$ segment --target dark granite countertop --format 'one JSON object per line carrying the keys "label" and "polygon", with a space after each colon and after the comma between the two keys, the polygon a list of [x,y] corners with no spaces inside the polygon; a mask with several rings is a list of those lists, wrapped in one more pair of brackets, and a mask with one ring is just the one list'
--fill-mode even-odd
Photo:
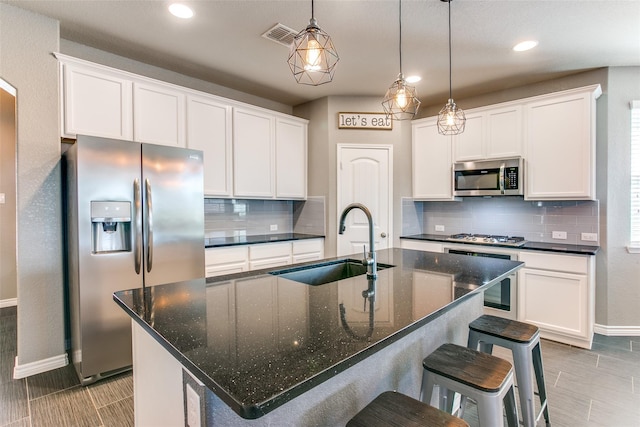
{"label": "dark granite countertop", "polygon": [[326,236],[318,235],[314,235],[298,233],[280,233],[276,234],[270,234],[256,235],[233,237],[205,238],[205,248],[221,247],[228,246],[243,245],[265,243],[283,242],[286,241],[308,239],[323,238]]}
{"label": "dark granite countertop", "polygon": [[[378,263],[394,266],[379,271],[375,286],[375,309],[371,310],[371,300],[364,300],[362,292],[372,285],[364,275],[312,287],[268,272],[282,269],[261,270],[214,278],[189,281],[116,292],[113,298],[123,309],[188,370],[243,418],[258,418],[334,376],[450,310],[472,295],[501,280],[523,266],[522,262],[417,251],[396,248],[377,251]],[[311,262],[288,267],[289,269],[319,263]],[[322,260],[326,262],[348,258],[341,257]]]}
{"label": "dark granite countertop", "polygon": [[581,245],[555,243],[537,242],[528,241],[525,245],[519,247],[497,244],[484,244],[480,245],[472,243],[460,242],[455,242],[447,240],[448,236],[432,234],[419,234],[415,235],[403,236],[399,238],[401,239],[432,241],[452,244],[456,244],[480,246],[486,246],[501,247],[516,250],[528,250],[552,252],[568,254],[591,255],[595,255],[599,249],[599,246]]}

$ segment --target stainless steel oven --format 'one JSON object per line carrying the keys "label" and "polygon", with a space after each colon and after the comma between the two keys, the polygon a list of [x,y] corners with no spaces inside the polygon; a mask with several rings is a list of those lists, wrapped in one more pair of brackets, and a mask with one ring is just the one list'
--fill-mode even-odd
{"label": "stainless steel oven", "polygon": [[[506,318],[516,320],[517,316],[517,275],[514,274],[485,290],[484,295],[484,313]],[[502,251],[498,249],[490,248],[484,248],[478,249],[464,245],[444,247],[444,252],[455,254],[493,258],[512,260],[518,260],[517,253],[510,251]]]}

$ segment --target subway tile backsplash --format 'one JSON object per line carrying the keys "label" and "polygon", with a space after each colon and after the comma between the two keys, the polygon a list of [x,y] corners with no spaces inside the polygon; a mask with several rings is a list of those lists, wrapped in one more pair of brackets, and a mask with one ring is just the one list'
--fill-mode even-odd
{"label": "subway tile backsplash", "polygon": [[204,198],[205,220],[205,238],[214,238],[289,233],[298,233],[324,235],[324,220],[325,208],[324,197],[308,197],[307,201],[264,200],[224,199]]}
{"label": "subway tile backsplash", "polygon": [[[450,235],[463,232],[470,233],[521,236],[530,241],[590,245],[598,245],[599,241],[594,242],[581,240],[581,233],[597,233],[599,238],[599,201],[525,201],[520,197],[495,197],[493,198],[464,198],[459,202],[430,202],[416,201],[410,198],[403,198],[402,204],[403,226],[403,235],[420,234],[418,233]],[[552,231],[563,231],[567,233],[567,240],[552,239]],[[445,231],[435,231],[435,225],[443,225]]]}
{"label": "subway tile backsplash", "polygon": [[[232,237],[250,235],[257,235],[293,232],[293,201],[267,200],[217,199],[206,198],[204,202],[205,216],[205,238]],[[271,230],[272,226],[276,226],[277,230]]]}

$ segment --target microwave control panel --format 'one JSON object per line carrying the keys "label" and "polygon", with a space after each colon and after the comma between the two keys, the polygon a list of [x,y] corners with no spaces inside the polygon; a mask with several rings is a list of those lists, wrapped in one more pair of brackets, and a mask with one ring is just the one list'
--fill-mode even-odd
{"label": "microwave control panel", "polygon": [[504,172],[505,174],[505,189],[518,189],[518,167],[507,167]]}

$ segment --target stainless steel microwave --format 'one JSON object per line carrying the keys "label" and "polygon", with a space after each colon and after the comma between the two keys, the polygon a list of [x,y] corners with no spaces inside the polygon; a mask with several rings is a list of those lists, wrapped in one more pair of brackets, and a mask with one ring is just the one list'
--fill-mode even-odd
{"label": "stainless steel microwave", "polygon": [[460,162],[454,164],[454,196],[503,196],[524,195],[524,162],[522,158],[511,158],[509,159],[504,159],[468,162]]}

